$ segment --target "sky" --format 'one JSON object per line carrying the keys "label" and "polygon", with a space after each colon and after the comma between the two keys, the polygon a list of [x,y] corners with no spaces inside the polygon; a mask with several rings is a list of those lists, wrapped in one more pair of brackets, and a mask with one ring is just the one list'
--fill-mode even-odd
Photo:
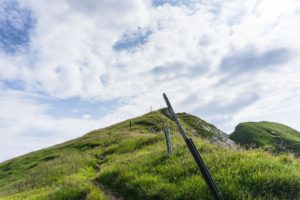
{"label": "sky", "polygon": [[166,92],[176,112],[189,112],[213,124],[227,133],[231,133],[238,123],[248,121],[275,121],[300,130],[300,36],[300,0],[232,0],[228,1],[216,0],[84,0],[38,0],[0,0],[0,161],[81,136],[87,132],[166,106],[161,93]]}

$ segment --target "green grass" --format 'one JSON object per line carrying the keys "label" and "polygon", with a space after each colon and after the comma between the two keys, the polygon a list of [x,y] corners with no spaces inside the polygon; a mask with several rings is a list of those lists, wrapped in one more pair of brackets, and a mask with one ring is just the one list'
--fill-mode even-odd
{"label": "green grass", "polygon": [[[126,199],[185,199],[189,200],[198,199],[211,199],[211,195],[181,137],[176,131],[176,125],[160,111],[155,111],[140,117],[122,122],[113,126],[91,132],[77,139],[58,145],[22,156],[0,164],[0,199],[76,199],[99,200],[112,199],[112,197],[122,197]],[[198,148],[222,193],[226,199],[300,199],[300,163],[299,159],[288,153],[276,156],[262,150],[226,149],[220,146],[210,144],[205,138],[212,134],[216,134],[215,129],[211,132],[201,135],[202,123],[207,128],[207,123],[187,114],[180,114],[180,119],[186,130],[199,132],[202,137],[192,136]],[[164,135],[162,131],[163,123],[172,130],[173,155],[168,158]],[[131,120],[132,128],[128,127]]]}
{"label": "green grass", "polygon": [[[163,140],[130,154],[115,154],[103,164],[104,168],[96,180],[127,199],[211,199],[208,189],[203,181],[191,156],[178,135],[172,138],[176,147],[173,156],[169,158],[166,153]],[[198,146],[212,174],[226,199],[283,199],[289,195],[295,198],[299,196],[300,186],[299,161],[294,159],[291,155],[287,155],[275,157],[267,153],[260,151],[248,151],[242,150],[238,151],[226,150],[221,147],[217,147],[195,138]]]}
{"label": "green grass", "polygon": [[[297,131],[289,127],[282,124],[271,122],[245,122],[247,123],[242,123],[237,126],[235,130],[230,136],[231,139],[244,146],[260,147],[273,152],[281,152],[287,150],[299,155],[300,155],[300,132]],[[280,148],[280,143],[282,143],[285,149],[283,149],[282,146]]]}

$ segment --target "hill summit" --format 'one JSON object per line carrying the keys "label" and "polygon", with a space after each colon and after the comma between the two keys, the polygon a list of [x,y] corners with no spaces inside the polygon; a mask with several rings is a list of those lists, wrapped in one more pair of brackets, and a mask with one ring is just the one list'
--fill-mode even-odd
{"label": "hill summit", "polygon": [[[213,199],[192,157],[178,132],[175,123],[170,119],[166,109],[161,109],[108,127],[93,131],[79,138],[9,160],[0,164],[0,199],[11,200],[28,199],[43,200],[41,199],[56,200],[68,199],[81,200],[137,199],[154,200],[160,199],[175,200],[188,200]],[[178,115],[183,127],[195,143],[214,179],[225,199],[300,199],[300,161],[291,154],[273,155],[260,149],[256,150],[237,149],[222,131],[198,117],[185,113],[179,113]],[[173,154],[168,157],[163,127],[168,127],[171,131]]]}

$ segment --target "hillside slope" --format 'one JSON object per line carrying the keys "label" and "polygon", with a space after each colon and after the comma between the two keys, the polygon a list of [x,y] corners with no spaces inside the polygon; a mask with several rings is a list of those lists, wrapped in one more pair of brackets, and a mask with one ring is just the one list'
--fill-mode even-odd
{"label": "hillside slope", "polygon": [[290,151],[300,156],[300,132],[282,124],[271,122],[262,121],[264,122],[248,122],[239,124],[235,129],[235,130],[229,137],[236,142],[244,146],[259,147],[276,152],[281,152]]}
{"label": "hillside slope", "polygon": [[[13,159],[0,164],[0,199],[94,199],[174,199],[182,200],[211,199],[211,195],[182,139],[178,133],[174,122],[170,120],[164,111],[159,110],[112,126],[94,131],[74,140]],[[300,161],[288,154],[275,156],[260,150],[236,150],[220,145],[211,144],[207,139],[214,137],[222,137],[220,132],[217,128],[194,116],[184,113],[179,115],[180,120],[194,141],[220,189],[225,199],[298,199],[300,195]],[[162,125],[170,127],[172,134],[172,140],[174,151],[171,157],[167,156],[164,134],[162,132]],[[203,128],[207,131],[202,136]]]}

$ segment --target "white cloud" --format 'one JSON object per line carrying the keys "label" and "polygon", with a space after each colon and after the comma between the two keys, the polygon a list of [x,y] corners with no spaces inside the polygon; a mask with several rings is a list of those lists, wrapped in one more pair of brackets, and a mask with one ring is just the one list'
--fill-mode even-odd
{"label": "white cloud", "polygon": [[[181,2],[152,7],[150,1],[99,1],[93,0],[83,1],[55,0],[50,2],[27,0],[19,3],[32,11],[37,23],[32,31],[29,51],[10,56],[0,51],[0,80],[19,80],[24,82],[26,92],[46,94],[53,98],[81,97],[81,99],[110,100],[120,99],[122,106],[117,108],[98,123],[99,119],[89,118],[89,112],[79,118],[66,118],[55,119],[45,112],[48,108],[42,103],[24,101],[24,96],[20,100],[11,94],[2,95],[2,102],[5,95],[14,100],[7,102],[7,109],[28,107],[22,113],[27,113],[33,120],[24,120],[15,115],[8,118],[3,111],[0,116],[3,120],[0,129],[8,135],[16,134],[21,137],[32,127],[38,132],[57,132],[58,136],[46,145],[69,138],[68,134],[74,131],[69,137],[74,137],[88,130],[148,111],[150,107],[157,108],[165,105],[161,96],[164,91],[170,96],[176,110],[190,112],[216,124],[225,131],[230,132],[238,122],[250,120],[273,120],[285,123],[300,130],[299,125],[295,119],[299,110],[297,103],[300,92],[299,47],[300,41],[299,34],[300,2],[295,0],[231,1],[195,1]],[[143,42],[134,47],[117,50],[113,47],[126,35],[133,34],[137,41],[139,32],[148,33]],[[14,128],[10,124],[15,118],[17,123]],[[71,127],[76,121],[76,128],[63,129],[63,127]],[[226,62],[230,64],[227,68],[220,69]],[[41,147],[34,143],[33,146],[37,148]],[[235,65],[236,71],[230,66]]]}

